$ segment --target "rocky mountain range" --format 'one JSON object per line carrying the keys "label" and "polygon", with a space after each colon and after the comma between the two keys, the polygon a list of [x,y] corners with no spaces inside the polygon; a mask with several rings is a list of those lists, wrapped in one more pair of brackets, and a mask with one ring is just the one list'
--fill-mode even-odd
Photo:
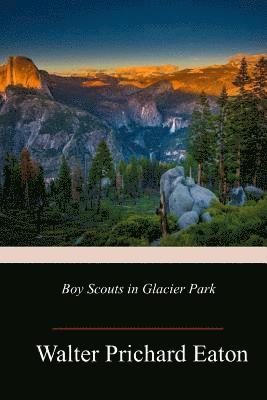
{"label": "rocky mountain range", "polygon": [[[39,70],[31,60],[25,57],[17,56],[9,58],[8,62],[0,67],[0,169],[2,168],[4,155],[7,151],[17,155],[24,146],[28,147],[33,157],[43,165],[47,178],[53,178],[57,173],[61,155],[64,154],[71,164],[79,163],[86,175],[98,143],[102,138],[106,140],[115,160],[129,158],[132,154],[149,156],[168,161],[176,160],[184,154],[186,132],[195,103],[197,94],[204,90],[209,94],[212,107],[224,83],[231,95],[235,94],[235,88],[232,84],[233,77],[237,74],[241,55],[232,59],[225,65],[214,65],[210,67],[180,70],[177,66],[161,66],[121,68],[114,70],[86,70],[61,74],[52,74]],[[259,56],[248,57],[249,68],[252,68]]]}

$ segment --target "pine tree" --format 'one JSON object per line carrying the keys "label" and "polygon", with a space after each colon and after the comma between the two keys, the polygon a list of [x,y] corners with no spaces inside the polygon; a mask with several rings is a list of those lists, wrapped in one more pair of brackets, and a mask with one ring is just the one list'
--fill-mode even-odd
{"label": "pine tree", "polygon": [[257,98],[251,94],[249,94],[246,100],[245,107],[242,108],[243,114],[242,113],[243,121],[241,143],[241,178],[244,183],[253,183],[253,185],[262,184],[263,175],[266,175],[266,168],[264,171],[264,165],[266,166],[267,133],[267,121],[265,117],[264,112],[260,106]]}
{"label": "pine tree", "polygon": [[14,167],[15,169],[16,159],[11,154],[7,153],[5,156],[3,170],[3,176],[4,180],[3,185],[3,202],[4,206],[6,206],[10,207],[14,202],[14,188],[12,184],[13,183]]}
{"label": "pine tree", "polygon": [[123,189],[123,176],[121,174],[119,169],[117,169],[116,172],[116,176],[115,181],[116,189],[117,199],[119,202],[119,204],[121,204]]}
{"label": "pine tree", "polygon": [[99,144],[96,153],[95,157],[93,159],[89,172],[89,177],[88,188],[91,193],[96,200],[96,204],[97,214],[100,211],[101,201],[104,189],[113,183],[114,178],[114,169],[111,155],[108,147],[105,141],[103,139]]}
{"label": "pine tree", "polygon": [[148,158],[142,157],[141,156],[140,163],[142,174],[141,178],[142,184],[142,188],[144,189],[153,187],[152,186],[153,177],[152,164],[151,162]]}
{"label": "pine tree", "polygon": [[240,95],[242,96],[244,95],[246,91],[245,89],[247,84],[251,83],[251,79],[248,74],[248,67],[247,62],[245,57],[243,58],[242,58],[240,66],[239,71],[233,82],[233,84],[239,88]]}
{"label": "pine tree", "polygon": [[266,94],[267,80],[267,59],[263,57],[262,56],[256,64],[253,72],[252,87],[253,94],[257,96],[258,98],[262,99],[266,99],[267,93]]}
{"label": "pine tree", "polygon": [[160,185],[160,180],[162,173],[161,167],[159,162],[157,161],[153,162],[152,165],[153,179],[152,186],[152,190],[158,190]]}
{"label": "pine tree", "polygon": [[265,173],[263,167],[266,159],[267,137],[266,120],[263,110],[259,107],[257,98],[250,93],[247,93],[244,99],[240,95],[229,101],[226,108],[225,129],[226,148],[225,161],[227,173],[227,180],[230,185],[240,186],[240,184],[252,184],[256,185],[257,181],[262,182]]}
{"label": "pine tree", "polygon": [[80,202],[82,193],[83,191],[83,176],[81,168],[78,164],[77,164],[73,167],[71,176],[72,178],[72,197],[74,201],[79,202]]}
{"label": "pine tree", "polygon": [[225,86],[223,86],[221,94],[217,101],[219,108],[218,122],[217,131],[218,146],[219,158],[219,175],[220,179],[219,184],[219,194],[221,202],[224,203],[226,202],[226,198],[227,188],[225,170],[225,149],[226,143],[225,132],[225,128],[226,108],[228,100],[228,96],[227,91]]}
{"label": "pine tree", "polygon": [[0,211],[2,211],[3,207],[3,188],[1,182],[0,183]]}
{"label": "pine tree", "polygon": [[125,161],[121,159],[117,166],[115,176],[116,174],[115,181],[116,190],[117,198],[119,204],[122,204],[124,197],[124,184],[126,171],[127,165]]}
{"label": "pine tree", "polygon": [[135,199],[140,193],[141,172],[141,169],[136,158],[137,157],[132,156],[129,164],[127,165],[125,179],[125,191],[127,195]]}
{"label": "pine tree", "polygon": [[266,172],[267,168],[267,159],[266,155],[267,143],[267,94],[266,90],[267,82],[267,58],[261,58],[257,64],[254,71],[253,80],[253,88],[252,92],[254,96],[254,102],[253,106],[254,112],[254,120],[256,120],[255,129],[253,133],[253,138],[256,145],[255,158],[256,165],[255,166],[255,174],[253,178],[253,182],[255,186],[258,185],[263,189],[267,189],[267,176]]}
{"label": "pine tree", "polygon": [[36,169],[36,174],[35,178],[31,183],[31,188],[33,203],[35,207],[36,213],[36,227],[37,233],[40,233],[41,227],[41,215],[46,202],[46,192],[43,168],[36,163],[35,167]]}
{"label": "pine tree", "polygon": [[[244,132],[247,128],[247,104],[249,93],[246,89],[246,86],[251,83],[251,79],[248,73],[248,67],[246,59],[242,58],[239,71],[233,82],[235,86],[239,87],[239,95],[232,101],[228,110],[228,132],[227,130],[228,152],[227,161],[229,173],[229,180],[236,186],[240,186],[241,178],[241,165],[242,153],[244,153],[244,148],[247,146],[244,141],[245,136]],[[235,168],[235,173],[233,173],[233,168]]]}
{"label": "pine tree", "polygon": [[65,212],[67,207],[69,204],[71,200],[71,177],[70,168],[68,164],[64,155],[63,154],[61,161],[61,163],[59,171],[58,176],[55,183],[56,187],[56,194],[57,192],[56,198],[59,208],[61,211]]}
{"label": "pine tree", "polygon": [[37,163],[37,162],[31,159],[29,151],[25,147],[21,153],[21,158],[19,163],[14,156],[7,154],[5,159],[3,171],[4,178],[3,195],[3,200],[6,206],[19,208],[24,207],[28,209],[34,209],[40,202],[40,201],[44,203],[45,199],[45,188],[43,172],[42,168]]}
{"label": "pine tree", "polygon": [[22,181],[24,188],[24,192],[25,204],[26,208],[30,208],[31,199],[30,190],[30,183],[35,177],[37,173],[37,169],[35,165],[32,161],[30,157],[30,154],[27,148],[23,148],[21,152],[21,175]]}
{"label": "pine tree", "polygon": [[124,176],[126,171],[127,165],[125,161],[124,160],[120,160],[120,161],[118,165],[118,169],[121,175]]}
{"label": "pine tree", "polygon": [[36,170],[37,170],[35,178],[32,185],[33,196],[36,204],[37,208],[43,208],[46,202],[46,192],[44,175],[44,171],[41,165],[36,165]]}
{"label": "pine tree", "polygon": [[265,157],[263,148],[266,148],[266,120],[261,102],[263,95],[264,97],[266,77],[264,77],[265,63],[264,59],[259,60],[254,70],[252,85],[252,90],[253,96],[249,91],[245,90],[245,86],[251,82],[247,72],[247,63],[243,58],[239,72],[234,82],[240,89],[240,94],[230,101],[226,116],[227,158],[228,180],[238,186],[241,184],[252,183],[255,185],[259,182],[263,185],[262,173]]}
{"label": "pine tree", "polygon": [[198,179],[197,177],[198,184],[203,184],[203,167],[205,163],[207,164],[209,163],[214,152],[215,130],[214,119],[210,110],[209,102],[205,93],[201,92],[197,106],[193,112],[190,126],[189,130],[188,143],[188,148],[189,152],[198,163]]}
{"label": "pine tree", "polygon": [[240,186],[240,181],[241,153],[241,142],[243,122],[242,110],[240,100],[238,97],[231,100],[227,105],[226,109],[225,130],[225,169],[227,184],[229,186],[235,185],[236,186]]}
{"label": "pine tree", "polygon": [[53,178],[50,182],[49,187],[49,195],[54,202],[56,199],[56,182]]}
{"label": "pine tree", "polygon": [[14,165],[12,172],[11,186],[12,188],[12,203],[15,208],[19,208],[24,207],[24,200],[23,202],[24,195],[24,191],[21,174],[21,166],[20,164],[16,159]]}

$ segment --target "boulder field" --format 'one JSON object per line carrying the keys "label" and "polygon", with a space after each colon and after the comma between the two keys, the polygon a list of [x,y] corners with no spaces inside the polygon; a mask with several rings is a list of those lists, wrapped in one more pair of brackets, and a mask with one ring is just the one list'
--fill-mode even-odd
{"label": "boulder field", "polygon": [[169,170],[162,175],[160,183],[160,193],[164,192],[166,212],[177,216],[177,221],[180,229],[185,229],[191,225],[198,223],[200,218],[203,221],[211,221],[211,216],[205,210],[210,207],[213,201],[218,201],[218,199],[214,193],[208,189],[196,184],[193,178],[184,176],[184,167],[178,166]]}

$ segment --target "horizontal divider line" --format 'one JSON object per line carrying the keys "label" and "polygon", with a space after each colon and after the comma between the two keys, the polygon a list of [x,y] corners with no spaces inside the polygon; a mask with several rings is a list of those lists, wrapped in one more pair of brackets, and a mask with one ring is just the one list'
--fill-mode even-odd
{"label": "horizontal divider line", "polygon": [[56,328],[52,328],[53,331],[223,331],[225,327],[54,327]]}

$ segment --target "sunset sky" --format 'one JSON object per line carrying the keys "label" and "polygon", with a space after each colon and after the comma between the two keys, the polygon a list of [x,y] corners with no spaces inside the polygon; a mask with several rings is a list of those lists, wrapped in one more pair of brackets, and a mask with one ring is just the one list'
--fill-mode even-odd
{"label": "sunset sky", "polygon": [[240,52],[253,54],[266,52],[267,48],[267,0],[115,0],[53,0],[15,1],[11,0],[1,4],[0,23],[0,64],[10,55],[23,55],[32,58],[38,67],[50,71],[59,71],[87,66],[108,68],[117,66],[140,65],[176,64],[182,67],[226,62],[228,57]]}

